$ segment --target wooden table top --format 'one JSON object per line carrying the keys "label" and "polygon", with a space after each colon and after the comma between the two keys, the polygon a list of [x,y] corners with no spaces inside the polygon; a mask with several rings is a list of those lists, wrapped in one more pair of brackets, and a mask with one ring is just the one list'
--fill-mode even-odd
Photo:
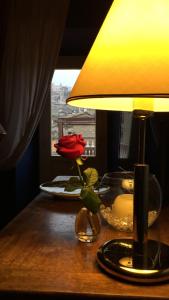
{"label": "wooden table top", "polygon": [[[40,299],[37,297],[49,299],[49,297],[67,298],[86,297],[92,298],[131,299],[169,299],[169,283],[151,286],[145,286],[123,282],[102,272],[96,263],[96,253],[99,246],[110,239],[124,237],[130,237],[129,234],[119,232],[114,230],[108,225],[103,222],[101,232],[97,241],[90,244],[79,242],[75,236],[74,229],[75,216],[81,205],[80,200],[64,200],[58,199],[44,193],[42,193],[11,222],[1,231],[0,236],[0,299],[14,299],[13,296],[25,299]],[[150,234],[151,238],[158,239],[169,244],[169,215],[167,209],[163,213],[152,227]]]}

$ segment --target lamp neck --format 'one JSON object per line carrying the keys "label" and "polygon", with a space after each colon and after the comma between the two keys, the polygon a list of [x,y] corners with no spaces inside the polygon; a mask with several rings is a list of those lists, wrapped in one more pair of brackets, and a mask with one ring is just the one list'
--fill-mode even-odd
{"label": "lamp neck", "polygon": [[137,120],[138,128],[138,164],[144,164],[145,162],[145,147],[146,129],[146,119],[147,119],[152,116],[153,112],[152,111],[140,110],[134,110],[133,114],[134,116],[138,121]]}

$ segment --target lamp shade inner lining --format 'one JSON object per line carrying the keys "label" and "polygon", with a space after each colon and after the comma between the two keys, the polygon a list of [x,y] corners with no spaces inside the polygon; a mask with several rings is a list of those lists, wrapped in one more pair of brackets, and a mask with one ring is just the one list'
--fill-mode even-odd
{"label": "lamp shade inner lining", "polygon": [[72,97],[67,99],[68,104],[73,106],[89,108],[102,110],[123,111],[128,111],[128,112],[136,110],[145,110],[157,112],[165,112],[169,111],[169,98],[163,98],[159,97],[155,98],[147,97],[114,97],[110,95],[105,95],[97,96],[98,95],[91,97],[91,96]]}

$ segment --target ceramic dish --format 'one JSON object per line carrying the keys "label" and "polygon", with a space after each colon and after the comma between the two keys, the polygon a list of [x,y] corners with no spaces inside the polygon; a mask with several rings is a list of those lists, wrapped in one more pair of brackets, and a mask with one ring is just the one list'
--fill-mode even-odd
{"label": "ceramic dish", "polygon": [[[40,187],[41,190],[53,195],[65,198],[68,198],[79,199],[80,195],[80,189],[77,189],[71,192],[66,191],[65,192],[64,187],[57,186],[57,182],[63,182],[69,180],[70,176],[58,176],[52,181],[46,182],[41,184]],[[98,194],[102,194],[108,191],[109,189],[109,187],[104,187],[94,191]]]}

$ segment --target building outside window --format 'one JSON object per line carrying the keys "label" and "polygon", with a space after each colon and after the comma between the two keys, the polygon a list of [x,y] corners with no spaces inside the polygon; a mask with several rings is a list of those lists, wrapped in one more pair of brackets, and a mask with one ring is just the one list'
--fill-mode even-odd
{"label": "building outside window", "polygon": [[[98,110],[96,111],[83,108],[76,108],[65,104],[65,101],[69,94],[74,84],[82,66],[84,59],[83,57],[74,57],[59,57],[59,59],[53,77],[43,115],[42,115],[39,128],[40,148],[40,181],[43,182],[48,181],[59,175],[68,175],[73,174],[72,162],[63,158],[56,154],[56,150],[54,145],[62,135],[73,134],[73,133],[82,134],[84,138],[87,142],[85,155],[89,157],[86,161],[86,166],[93,167],[97,169],[100,175],[103,175],[106,171],[110,169],[109,164],[109,159],[112,159],[113,153],[109,148],[110,157],[107,156],[108,152],[107,144],[111,138],[114,144],[114,135],[107,136],[109,124],[108,126],[107,112]],[[124,164],[121,162],[128,159],[128,154],[130,138],[131,117],[131,113],[124,113],[119,124],[114,123],[115,128],[121,126],[120,127],[120,142],[118,146],[119,152],[119,166]]]}
{"label": "building outside window", "polygon": [[80,69],[56,69],[54,73],[51,85],[51,155],[56,157],[56,150],[54,145],[58,140],[61,136],[65,135],[74,134],[82,134],[87,143],[85,149],[85,156],[96,156],[96,115],[95,110],[80,108],[72,107],[66,104],[66,100],[78,76]]}

